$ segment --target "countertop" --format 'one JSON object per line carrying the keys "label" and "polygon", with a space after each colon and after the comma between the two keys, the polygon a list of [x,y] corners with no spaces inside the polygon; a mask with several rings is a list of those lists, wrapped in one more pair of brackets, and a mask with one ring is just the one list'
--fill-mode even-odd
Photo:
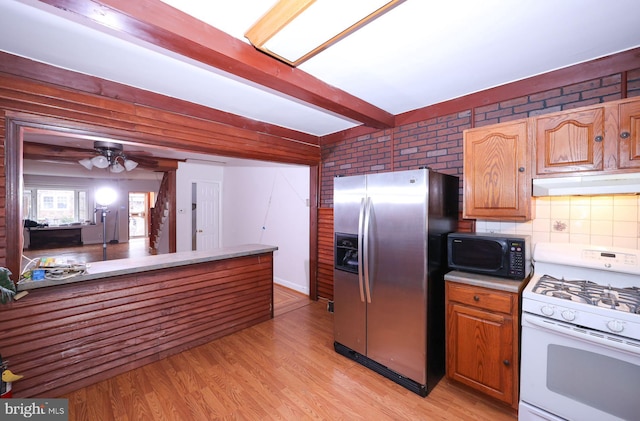
{"label": "countertop", "polygon": [[79,224],[75,225],[66,225],[54,226],[32,227],[25,227],[27,230],[32,231],[44,231],[72,229],[80,229],[90,225],[82,224]]}
{"label": "countertop", "polygon": [[466,272],[458,271],[451,271],[444,275],[444,279],[447,281],[456,282],[481,287],[515,293],[519,293],[526,285],[531,277],[529,277],[523,280],[515,280]]}
{"label": "countertop", "polygon": [[261,254],[275,251],[279,247],[259,244],[242,245],[222,248],[206,251],[190,251],[104,261],[88,263],[86,272],[66,279],[53,280],[49,279],[37,280],[20,280],[17,285],[18,291],[28,290],[85,281],[107,278],[116,276],[189,265],[246,256]]}

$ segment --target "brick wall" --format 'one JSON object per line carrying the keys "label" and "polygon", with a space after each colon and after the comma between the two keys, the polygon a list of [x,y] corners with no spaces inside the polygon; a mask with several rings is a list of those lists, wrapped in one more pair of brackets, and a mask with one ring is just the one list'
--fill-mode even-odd
{"label": "brick wall", "polygon": [[[462,149],[463,131],[471,126],[471,119],[477,127],[615,100],[622,99],[622,75],[621,73],[530,94],[469,109],[462,109],[457,113],[435,117],[390,129],[369,134],[322,146],[322,172],[320,198],[320,207],[333,207],[333,177],[343,176],[418,168],[427,166],[437,171],[458,176],[462,184]],[[640,96],[640,68],[626,73],[627,97]],[[462,206],[462,194],[460,194],[460,206]]]}
{"label": "brick wall", "polygon": [[321,207],[331,207],[333,202],[333,177],[342,176],[419,168],[426,166],[440,172],[460,176],[462,175],[462,143],[463,131],[470,127],[471,111],[464,111],[453,115],[442,116],[428,120],[399,126],[391,130],[382,131],[322,147],[322,166]]}

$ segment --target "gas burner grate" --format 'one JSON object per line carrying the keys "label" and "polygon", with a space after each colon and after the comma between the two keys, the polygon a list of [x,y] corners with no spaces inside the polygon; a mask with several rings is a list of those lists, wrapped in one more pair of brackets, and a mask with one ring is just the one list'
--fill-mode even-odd
{"label": "gas burner grate", "polygon": [[601,285],[591,281],[585,280],[571,280],[559,279],[549,275],[543,275],[537,282],[533,289],[534,293],[587,304],[636,314],[640,314],[640,288],[636,287],[620,288],[613,287],[609,285]]}

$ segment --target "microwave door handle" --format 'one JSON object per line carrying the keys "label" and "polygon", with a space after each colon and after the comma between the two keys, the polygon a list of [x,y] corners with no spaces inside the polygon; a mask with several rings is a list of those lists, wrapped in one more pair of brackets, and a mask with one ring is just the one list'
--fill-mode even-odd
{"label": "microwave door handle", "polygon": [[364,220],[363,244],[364,252],[364,283],[367,301],[367,303],[371,303],[371,283],[369,267],[369,245],[370,225],[371,221],[370,217],[371,211],[371,198],[367,197],[365,209]]}
{"label": "microwave door handle", "polygon": [[365,199],[364,196],[361,200],[360,207],[358,223],[358,248],[359,252],[358,261],[358,279],[360,296],[361,302],[365,302],[364,291],[363,256],[363,250],[362,246],[363,242],[364,220],[365,210]]}

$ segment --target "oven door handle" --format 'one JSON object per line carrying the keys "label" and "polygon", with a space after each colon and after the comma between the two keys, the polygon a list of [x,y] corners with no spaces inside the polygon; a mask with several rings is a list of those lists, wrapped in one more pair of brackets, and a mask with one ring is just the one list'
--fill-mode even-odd
{"label": "oven door handle", "polygon": [[605,333],[583,329],[579,329],[572,325],[562,323],[551,320],[524,314],[523,320],[532,325],[539,328],[551,331],[580,340],[587,342],[594,343],[611,348],[637,356],[640,351],[640,344],[635,345],[623,338],[616,337],[612,337]]}

